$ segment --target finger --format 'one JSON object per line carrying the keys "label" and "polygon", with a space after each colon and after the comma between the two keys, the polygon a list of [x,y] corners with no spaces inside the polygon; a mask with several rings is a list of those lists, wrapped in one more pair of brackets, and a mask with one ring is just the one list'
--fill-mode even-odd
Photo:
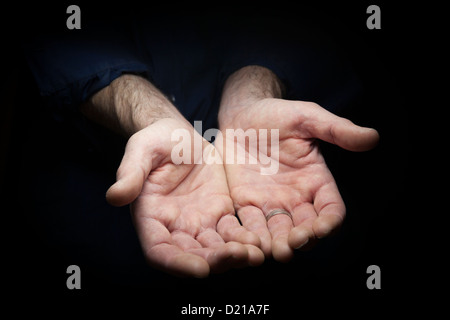
{"label": "finger", "polygon": [[189,276],[201,278],[208,276],[210,270],[209,265],[205,259],[197,255],[190,253],[184,252],[181,248],[174,244],[171,234],[165,226],[157,220],[150,218],[140,218],[135,212],[133,216],[135,223],[135,227],[146,259],[150,265],[160,270],[179,276]]}
{"label": "finger", "polygon": [[188,251],[201,257],[207,261],[209,265],[212,272],[218,273],[223,272],[231,268],[237,268],[245,266],[248,264],[248,253],[247,248],[243,245],[239,243],[235,242],[230,242],[226,243],[223,243],[214,247],[209,247],[197,249],[192,249]]}
{"label": "finger", "polygon": [[342,223],[345,217],[346,210],[345,205],[334,181],[320,187],[314,198],[314,207],[319,217],[313,222],[313,229],[314,233],[317,238],[323,238],[339,227]]}
{"label": "finger", "polygon": [[253,245],[247,244],[245,244],[246,249],[247,247],[248,255],[248,264],[251,266],[258,266],[262,264],[264,262],[265,258],[263,251],[260,248]]}
{"label": "finger", "polygon": [[184,251],[186,251],[193,248],[202,248],[202,244],[197,241],[197,240],[193,238],[193,236],[185,232],[181,231],[173,231],[171,235],[172,239],[172,243],[180,248]]}
{"label": "finger", "polygon": [[259,247],[261,246],[261,241],[258,236],[254,233],[248,230],[240,224],[236,216],[231,214],[229,214],[222,217],[218,222],[217,227],[217,231],[222,237],[225,242],[236,241],[245,244],[250,244]]}
{"label": "finger", "polygon": [[208,228],[199,233],[196,237],[196,239],[203,248],[216,248],[225,244],[225,242],[223,238],[212,228]]}
{"label": "finger", "polygon": [[293,252],[291,248],[288,243],[288,237],[291,230],[293,226],[293,222],[291,218],[287,215],[283,214],[279,214],[271,217],[267,222],[268,228],[271,234],[272,240],[272,254],[275,260],[282,262],[286,262],[290,260],[293,256]]}
{"label": "finger", "polygon": [[239,209],[237,213],[244,227],[258,236],[261,244],[260,247],[264,253],[265,257],[270,257],[272,254],[271,235],[268,229],[267,223],[264,215],[261,209],[253,206],[247,206]]}
{"label": "finger", "polygon": [[[260,249],[253,245],[249,244],[242,245],[247,251],[247,255],[242,255],[241,250],[243,249],[236,246],[232,246],[229,250],[236,250],[236,252],[231,251],[228,253],[231,257],[225,255],[221,257],[224,261],[228,268],[236,268],[245,266],[249,265],[254,266],[260,265],[264,260],[264,254]],[[202,232],[197,236],[197,240],[205,247],[213,248],[217,248],[225,244],[224,240],[228,242],[233,242],[242,244],[242,242],[236,242],[232,240],[226,240],[222,238],[220,234],[211,229],[206,229],[208,230]],[[255,236],[257,241],[259,244],[260,242],[259,238],[254,234],[250,232],[251,238],[254,239]],[[213,271],[216,272],[217,268],[212,266]],[[244,229],[245,233],[250,231]],[[231,216],[239,223],[235,217]],[[246,260],[241,260],[241,258],[246,258]],[[219,262],[215,261],[213,262],[217,264]],[[218,259],[217,255],[215,259]],[[209,261],[207,257],[205,258]]]}
{"label": "finger", "polygon": [[302,103],[302,109],[306,114],[304,115],[305,120],[301,125],[309,132],[309,138],[317,138],[337,145],[347,150],[354,151],[366,151],[375,147],[379,140],[379,134],[375,129],[363,127],[353,124],[350,120],[337,116],[316,104],[314,103]]}
{"label": "finger", "polygon": [[174,275],[179,276],[202,278],[209,276],[210,268],[208,263],[205,259],[198,255],[186,252],[177,246],[166,243],[161,243],[152,247],[144,253],[149,264],[155,268]]}
{"label": "finger", "polygon": [[317,214],[312,203],[304,203],[294,209],[292,215],[295,226],[289,233],[288,242],[290,247],[294,249],[299,249],[305,246],[315,235],[313,229],[313,223],[317,218]]}
{"label": "finger", "polygon": [[128,141],[122,161],[117,171],[117,181],[108,190],[106,194],[106,198],[109,203],[116,206],[122,206],[130,203],[135,200],[140,193],[144,182],[148,176],[152,168],[152,152],[148,148],[149,143],[145,140],[143,135],[135,134]]}
{"label": "finger", "polygon": [[[249,257],[247,248],[243,244],[236,242],[229,242],[225,243],[224,239],[213,229],[206,229],[197,236],[197,239],[204,247],[214,249],[205,256],[204,256],[210,265],[212,272],[219,272],[231,268],[237,268],[249,265]],[[233,243],[230,245],[227,243]]]}

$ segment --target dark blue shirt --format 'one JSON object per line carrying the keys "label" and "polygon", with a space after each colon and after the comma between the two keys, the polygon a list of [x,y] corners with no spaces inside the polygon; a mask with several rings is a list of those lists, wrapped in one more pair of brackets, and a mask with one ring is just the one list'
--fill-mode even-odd
{"label": "dark blue shirt", "polygon": [[222,87],[227,77],[233,72],[246,65],[260,65],[271,69],[281,80],[286,88],[285,99],[316,101],[327,109],[336,111],[350,101],[359,88],[354,74],[346,62],[337,58],[337,51],[330,40],[309,29],[303,30],[302,25],[296,24],[275,28],[275,21],[269,28],[265,19],[255,20],[245,26],[220,19],[205,18],[201,20],[179,17],[159,19],[138,18],[130,20],[93,23],[84,29],[67,31],[56,35],[38,37],[25,46],[28,61],[41,93],[59,116],[75,112],[80,103],[124,73],[132,73],[144,76],[162,91],[176,106],[189,121],[203,120],[205,129],[215,125]]}
{"label": "dark blue shirt", "polygon": [[196,18],[166,15],[158,19],[143,14],[129,19],[104,21],[100,20],[87,23],[83,20],[82,29],[42,34],[24,43],[25,55],[39,91],[57,122],[45,112],[34,108],[40,103],[26,105],[31,115],[29,142],[24,145],[26,156],[19,172],[23,175],[21,192],[30,196],[23,210],[36,220],[37,230],[44,230],[50,244],[51,257],[66,266],[74,263],[81,266],[83,271],[90,270],[107,278],[141,285],[145,278],[151,283],[168,279],[146,265],[127,207],[116,208],[106,204],[104,193],[114,181],[115,173],[123,153],[124,140],[82,117],[78,109],[80,104],[124,73],[138,74],[149,80],[166,95],[189,121],[203,120],[203,130],[213,127],[217,128],[217,116],[223,84],[231,73],[246,65],[261,65],[270,69],[283,81],[286,99],[313,101],[335,112],[349,103],[360,88],[355,74],[346,62],[340,58],[338,48],[326,37],[310,28],[304,28],[297,22],[276,21],[275,17],[234,20],[223,17],[206,17]]}

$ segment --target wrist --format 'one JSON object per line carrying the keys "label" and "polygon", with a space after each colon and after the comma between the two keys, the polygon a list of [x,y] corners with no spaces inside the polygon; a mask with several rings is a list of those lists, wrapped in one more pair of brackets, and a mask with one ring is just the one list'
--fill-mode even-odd
{"label": "wrist", "polygon": [[282,98],[283,87],[282,83],[272,71],[264,67],[258,66],[246,66],[231,74],[225,83],[223,90],[218,117],[219,127],[233,122],[237,115],[253,104],[264,99],[271,98]]}
{"label": "wrist", "polygon": [[136,134],[137,135],[145,134],[151,131],[154,137],[153,144],[159,146],[160,154],[164,154],[167,161],[170,157],[170,161],[176,164],[200,164],[213,157],[215,162],[220,161],[215,158],[219,155],[216,153],[211,154],[213,145],[209,142],[187,121],[171,118],[164,118],[156,121]]}
{"label": "wrist", "polygon": [[128,137],[159,120],[168,118],[182,121],[186,121],[176,108],[158,89],[145,79],[139,76],[129,74],[125,74],[114,80],[109,86],[104,88],[91,97],[88,101],[81,106],[81,111],[89,118],[115,131]]}

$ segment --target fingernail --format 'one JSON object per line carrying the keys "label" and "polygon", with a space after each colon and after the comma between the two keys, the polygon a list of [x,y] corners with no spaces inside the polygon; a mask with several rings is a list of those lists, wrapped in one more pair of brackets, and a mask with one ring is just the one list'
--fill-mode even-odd
{"label": "fingernail", "polygon": [[305,242],[302,243],[302,244],[295,248],[296,250],[301,248],[306,244],[308,243],[309,239],[308,237]]}
{"label": "fingernail", "polygon": [[317,238],[320,239],[321,239],[328,236],[331,233],[332,229],[332,228],[327,227],[324,232],[323,230],[321,235],[317,235]]}
{"label": "fingernail", "polygon": [[330,231],[326,231],[326,232],[319,236],[317,236],[317,239],[321,239],[327,236],[329,236],[327,235],[331,232]]}

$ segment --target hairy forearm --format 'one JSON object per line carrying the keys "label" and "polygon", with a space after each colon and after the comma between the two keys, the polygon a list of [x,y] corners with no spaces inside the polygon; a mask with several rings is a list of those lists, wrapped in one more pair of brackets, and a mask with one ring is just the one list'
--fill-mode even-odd
{"label": "hairy forearm", "polygon": [[114,80],[109,86],[104,88],[95,94],[81,106],[82,113],[90,119],[108,128],[126,136],[130,136],[136,132],[161,119],[168,118],[178,119],[181,121],[186,121],[176,108],[170,102],[157,88],[144,78],[134,75],[126,74]]}
{"label": "hairy forearm", "polygon": [[232,121],[236,115],[254,102],[267,98],[282,98],[283,86],[281,82],[275,74],[267,68],[259,66],[247,66],[242,68],[230,75],[225,84],[223,89],[218,118],[219,122],[219,126],[225,126]]}

